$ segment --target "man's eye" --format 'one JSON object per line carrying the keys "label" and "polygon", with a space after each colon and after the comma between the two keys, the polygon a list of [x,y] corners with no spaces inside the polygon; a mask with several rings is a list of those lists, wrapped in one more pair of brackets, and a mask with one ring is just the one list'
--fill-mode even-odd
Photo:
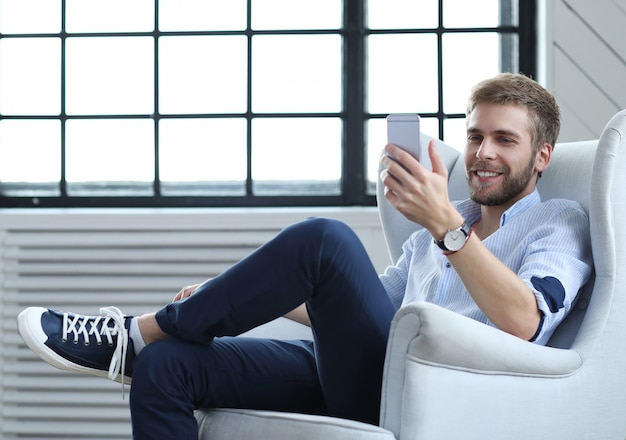
{"label": "man's eye", "polygon": [[482,140],[483,139],[479,136],[478,136],[471,135],[467,137],[467,141],[469,144],[473,144],[480,143]]}

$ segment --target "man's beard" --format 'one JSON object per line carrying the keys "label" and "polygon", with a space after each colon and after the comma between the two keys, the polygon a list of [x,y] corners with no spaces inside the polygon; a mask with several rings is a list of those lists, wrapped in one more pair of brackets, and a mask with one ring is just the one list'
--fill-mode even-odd
{"label": "man's beard", "polygon": [[484,190],[489,188],[490,184],[480,184],[477,190],[471,184],[471,177],[473,173],[469,172],[466,176],[470,190],[470,198],[476,203],[487,206],[495,206],[505,204],[519,195],[527,188],[530,181],[533,177],[534,173],[535,158],[533,156],[525,168],[515,175],[509,174],[510,170],[507,168],[504,169],[502,186],[499,190],[490,192]]}

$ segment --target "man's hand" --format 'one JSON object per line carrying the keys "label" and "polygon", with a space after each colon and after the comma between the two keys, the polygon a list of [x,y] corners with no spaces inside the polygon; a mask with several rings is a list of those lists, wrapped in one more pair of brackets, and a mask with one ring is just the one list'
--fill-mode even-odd
{"label": "man's hand", "polygon": [[192,285],[183,287],[176,295],[173,299],[172,302],[176,302],[184,299],[192,295],[198,288],[201,284],[195,284],[197,285]]}
{"label": "man's hand", "polygon": [[462,224],[463,219],[450,202],[448,194],[448,171],[436,148],[435,142],[431,140],[428,146],[428,151],[432,166],[432,171],[428,170],[407,152],[392,144],[386,145],[385,152],[380,159],[384,169],[381,174],[381,181],[385,187],[384,194],[388,201],[400,212],[410,220],[419,224],[428,229],[435,238],[440,239],[450,229],[456,228]]}

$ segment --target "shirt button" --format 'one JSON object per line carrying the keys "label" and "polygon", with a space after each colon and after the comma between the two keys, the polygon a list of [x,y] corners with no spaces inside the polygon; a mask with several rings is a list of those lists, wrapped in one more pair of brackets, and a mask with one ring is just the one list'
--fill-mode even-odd
{"label": "shirt button", "polygon": [[449,262],[446,263],[446,268],[451,268],[451,263]]}

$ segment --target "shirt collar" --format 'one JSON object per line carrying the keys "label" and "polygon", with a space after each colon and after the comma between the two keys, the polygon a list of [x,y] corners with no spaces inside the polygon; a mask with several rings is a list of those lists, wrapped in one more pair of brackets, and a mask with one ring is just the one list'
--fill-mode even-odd
{"label": "shirt collar", "polygon": [[[541,203],[541,198],[537,189],[535,187],[534,191],[521,199],[514,204],[502,214],[500,221],[500,228],[508,221],[532,207]],[[458,203],[456,207],[469,226],[479,220],[481,216],[481,205],[469,199],[468,199]]]}

